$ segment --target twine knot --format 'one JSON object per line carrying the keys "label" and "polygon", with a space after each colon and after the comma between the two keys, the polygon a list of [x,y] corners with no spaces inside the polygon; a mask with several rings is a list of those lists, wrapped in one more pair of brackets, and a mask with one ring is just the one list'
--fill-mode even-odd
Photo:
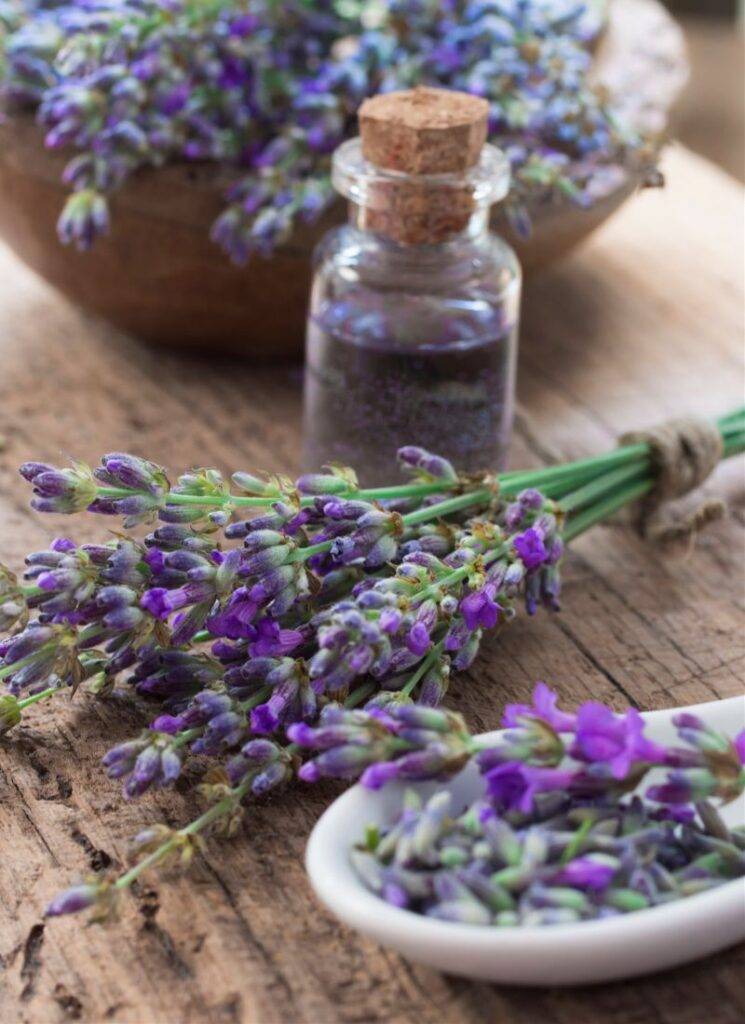
{"label": "twine knot", "polygon": [[718,465],[723,455],[723,440],[719,429],[707,420],[694,417],[685,417],[669,420],[654,428],[626,433],[619,439],[622,445],[644,443],[648,444],[655,483],[652,490],[639,504],[635,513],[637,528],[643,537],[666,546],[684,544],[690,547],[697,533],[710,523],[722,518],[727,510],[725,504],[719,499],[704,499],[691,509],[676,508],[671,502],[697,489],[709,476]]}

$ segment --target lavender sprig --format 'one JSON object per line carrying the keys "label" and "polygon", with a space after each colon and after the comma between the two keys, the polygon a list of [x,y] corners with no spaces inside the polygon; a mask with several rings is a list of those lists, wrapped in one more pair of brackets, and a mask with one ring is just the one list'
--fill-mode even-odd
{"label": "lavender sprig", "polygon": [[[556,607],[561,538],[552,534],[551,515],[568,513],[565,535],[572,536],[649,488],[653,478],[647,445],[634,444],[607,455],[542,470],[503,474],[498,480],[461,478],[446,461],[414,447],[401,449],[400,464],[413,475],[413,483],[371,490],[359,489],[354,472],[339,466],[294,482],[282,477],[236,473],[237,495],[215,470],[191,471],[171,486],[165,470],[146,460],[119,453],[106,456],[95,472],[76,462],[68,471],[32,462],[23,467],[41,509],[67,512],[88,500],[93,512],[124,515],[126,523],[156,517],[164,521],[142,543],[123,539],[102,547],[57,540],[49,551],[31,555],[24,585],[6,571],[2,579],[5,609],[23,626],[30,606],[36,617],[24,642],[31,645],[26,655],[9,640],[0,645],[0,673],[18,693],[24,686],[55,693],[59,686],[93,677],[96,690],[107,693],[120,672],[131,669],[136,692],[175,706],[255,658],[294,656],[306,660],[317,691],[334,694],[365,671],[371,644],[343,653],[338,646],[343,630],[329,628],[331,617],[357,615],[367,634],[374,630],[385,656],[376,669],[380,682],[416,666],[432,645],[444,645],[425,680],[430,702],[443,695],[451,668],[465,668],[476,654],[482,629],[505,624],[514,614],[514,594],[522,589],[529,612],[540,603]],[[225,663],[225,643],[192,675],[188,661],[153,674],[144,666],[170,648],[202,643],[211,636],[236,641]],[[740,410],[719,421],[725,456],[743,449],[745,421]],[[374,567],[383,552],[397,568],[394,579],[366,579],[367,574],[387,576],[391,569]],[[230,520],[243,502],[259,514],[248,520]],[[540,494],[534,483],[560,499],[553,509]],[[337,672],[326,679],[332,657],[337,657]],[[191,522],[171,521],[185,508]],[[323,648],[315,650],[313,637],[324,635]],[[409,604],[386,613],[385,603]],[[243,540],[243,549],[222,547]],[[500,504],[496,490],[510,497]]]}

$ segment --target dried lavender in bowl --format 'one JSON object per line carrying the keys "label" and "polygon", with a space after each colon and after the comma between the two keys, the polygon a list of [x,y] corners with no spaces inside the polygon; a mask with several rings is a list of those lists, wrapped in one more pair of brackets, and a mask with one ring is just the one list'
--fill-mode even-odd
{"label": "dried lavender in bowl", "polygon": [[[745,826],[728,829],[713,804],[730,802],[745,791],[745,730],[732,740],[712,730],[693,714],[681,713],[674,720],[683,747],[666,747],[645,738],[643,719],[634,708],[619,716],[598,702],[585,702],[574,715],[558,710],[554,692],[539,682],[531,706],[508,705],[502,721],[507,730],[496,744],[484,747],[469,735],[461,718],[453,713],[393,705],[379,711],[339,713],[332,721],[302,735],[306,745],[324,750],[316,757],[328,766],[332,753],[340,762],[346,749],[374,736],[379,761],[367,768],[361,783],[375,789],[390,779],[442,778],[474,756],[484,779],[485,795],[455,817],[449,791],[438,791],[424,804],[414,791],[408,791],[399,817],[388,829],[371,828],[351,853],[354,868],[367,887],[393,906],[441,920],[499,927],[539,926],[602,919],[675,901],[745,876]],[[666,781],[630,796],[649,771],[666,769]]]}
{"label": "dried lavender in bowl", "polygon": [[240,263],[254,253],[265,254],[289,237],[295,224],[315,218],[330,202],[330,153],[355,131],[355,112],[366,96],[419,84],[440,85],[484,96],[490,103],[490,138],[509,151],[515,177],[510,214],[518,231],[528,230],[525,200],[566,201],[582,207],[593,205],[611,171],[620,164],[648,167],[654,159],[654,140],[638,136],[601,88],[591,82],[592,49],[602,29],[604,3],[585,5],[566,0],[507,0],[486,4],[477,0],[389,0],[341,3],[331,0],[268,3],[263,0],[88,0],[84,3],[53,0],[0,0],[0,93],[8,107],[37,110],[47,146],[71,154],[64,175],[71,194],[58,223],[61,241],[86,249],[109,228],[108,199],[139,169],[180,161],[220,164],[234,177],[212,231],[214,241]]}

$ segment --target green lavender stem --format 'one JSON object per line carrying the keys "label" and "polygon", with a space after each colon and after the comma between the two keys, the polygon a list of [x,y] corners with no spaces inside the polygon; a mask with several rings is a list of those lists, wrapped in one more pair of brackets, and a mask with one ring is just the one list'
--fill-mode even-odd
{"label": "green lavender stem", "polygon": [[644,477],[644,470],[633,464],[613,471],[574,490],[559,501],[561,510],[567,514],[592,505],[609,493],[627,484],[638,482]]}
{"label": "green lavender stem", "polygon": [[131,886],[144,871],[160,862],[176,848],[184,838],[197,834],[218,819],[231,812],[249,790],[253,776],[248,776],[227,795],[197,818],[176,832],[158,848],[140,861],[115,881],[112,887],[117,890],[124,890]]}
{"label": "green lavender stem", "polygon": [[51,696],[59,691],[61,687],[53,686],[34,694],[17,702],[17,708],[21,711],[35,703],[45,699]]}
{"label": "green lavender stem", "polygon": [[625,489],[609,495],[570,519],[563,533],[565,541],[570,541],[591,527],[606,519],[625,506],[643,497],[651,488],[654,483],[650,480],[643,480],[629,486]]}
{"label": "green lavender stem", "polygon": [[466,494],[457,496],[427,507],[408,513],[402,517],[403,523],[407,526],[417,525],[426,522],[478,505],[486,503],[492,499],[494,493],[489,489],[480,489]]}
{"label": "green lavender stem", "polygon": [[[504,494],[512,494],[527,486],[544,489],[550,485],[560,484],[576,487],[612,469],[635,462],[645,467],[649,462],[649,447],[645,442],[618,448],[610,452],[560,465],[531,470],[510,471],[499,475],[498,480]],[[463,487],[460,481],[447,482],[434,481],[368,489],[350,488],[338,496],[371,501],[423,497]],[[175,493],[169,490],[166,499],[169,504],[192,505],[212,508],[231,505],[237,508],[267,508],[276,500],[276,496],[248,496],[230,493],[205,495]],[[739,445],[743,443],[742,436],[745,432],[745,408],[740,408],[719,419],[717,423],[727,447],[729,441],[739,436]],[[133,494],[128,488],[97,487],[97,497],[121,498]],[[314,502],[314,496],[303,496],[300,504],[309,505]]]}
{"label": "green lavender stem", "polygon": [[410,697],[416,686],[439,657],[443,649],[444,641],[440,641],[434,645],[421,662],[407,682],[399,692],[403,697]]}

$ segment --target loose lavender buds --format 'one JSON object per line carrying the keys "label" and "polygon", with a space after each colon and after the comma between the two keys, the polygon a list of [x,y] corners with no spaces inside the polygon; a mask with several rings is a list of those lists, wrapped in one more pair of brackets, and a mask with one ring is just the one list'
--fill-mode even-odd
{"label": "loose lavender buds", "polygon": [[[351,851],[352,863],[364,884],[391,905],[444,921],[501,927],[552,925],[607,918],[684,898],[745,876],[745,827],[728,830],[711,801],[725,803],[745,792],[745,730],[732,740],[715,732],[690,713],[679,714],[674,721],[685,748],[664,747],[645,738],[642,717],[633,709],[620,716],[596,702],[586,702],[573,716],[557,709],[555,694],[539,682],[532,706],[509,705],[502,720],[506,729],[497,744],[485,748],[468,735],[460,718],[442,713],[427,724],[414,707],[387,715],[357,713],[354,726],[321,728],[307,738],[320,752],[310,764],[327,771],[333,751],[341,755],[361,729],[376,730],[381,734],[372,750],[361,783],[374,788],[391,779],[446,777],[470,756],[476,758],[484,780],[485,795],[463,811],[453,806],[448,791],[439,791],[425,803],[410,790],[399,818],[387,829],[370,828],[364,840]],[[645,794],[628,795],[653,767],[667,769],[667,781],[647,788]],[[419,728],[413,731],[400,712],[409,710]],[[448,764],[447,749],[458,753]],[[417,775],[406,768],[416,762]]]}

